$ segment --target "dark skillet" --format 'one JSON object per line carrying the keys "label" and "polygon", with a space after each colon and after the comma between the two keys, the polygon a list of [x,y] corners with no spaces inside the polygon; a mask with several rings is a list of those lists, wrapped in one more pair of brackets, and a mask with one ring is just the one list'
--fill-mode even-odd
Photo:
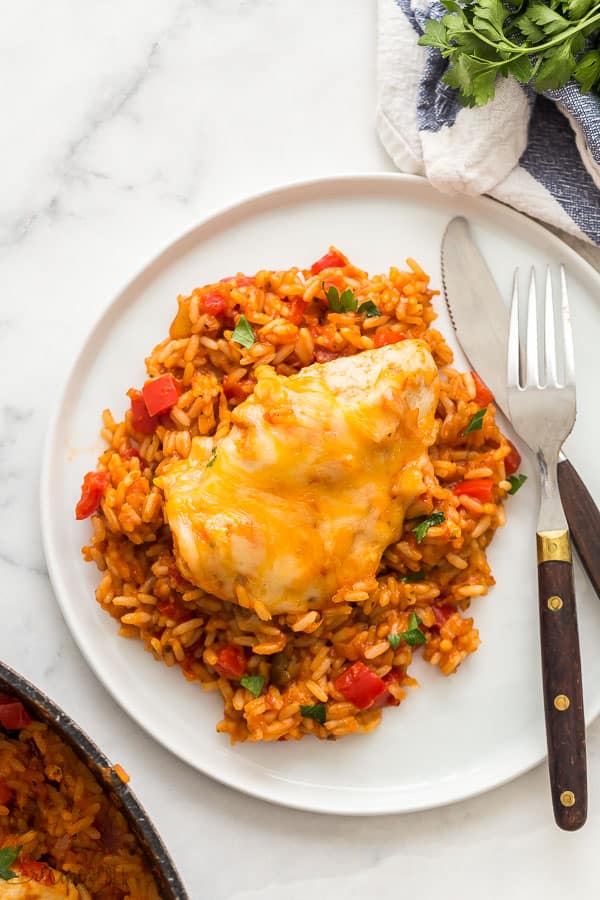
{"label": "dark skillet", "polygon": [[0,663],[0,692],[13,695],[24,704],[31,717],[44,722],[56,732],[73,750],[91,771],[110,798],[124,816],[131,831],[135,836],[153,874],[163,900],[188,900],[188,895],[167,850],[147,814],[128,785],[122,781],[113,769],[113,765],[83,731],[57,706],[41,691],[5,664]]}

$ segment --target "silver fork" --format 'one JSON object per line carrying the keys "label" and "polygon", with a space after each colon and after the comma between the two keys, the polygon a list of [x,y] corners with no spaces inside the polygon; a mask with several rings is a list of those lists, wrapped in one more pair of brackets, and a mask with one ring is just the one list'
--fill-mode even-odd
{"label": "silver fork", "polygon": [[561,265],[560,274],[560,309],[556,311],[550,268],[546,274],[543,328],[539,324],[535,272],[531,272],[526,316],[518,314],[521,302],[516,271],[510,318],[507,375],[508,397],[512,424],[537,457],[541,482],[541,497],[537,534],[538,584],[543,686],[550,782],[555,820],[562,829],[576,830],[584,824],[587,814],[587,788],[585,734],[579,643],[569,533],[558,490],[557,477],[558,454],[575,421],[576,405],[574,358],[565,273]]}

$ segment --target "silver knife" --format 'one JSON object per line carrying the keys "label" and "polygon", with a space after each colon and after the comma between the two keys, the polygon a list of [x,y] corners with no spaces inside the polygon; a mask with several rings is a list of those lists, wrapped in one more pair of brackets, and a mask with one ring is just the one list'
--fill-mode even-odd
{"label": "silver knife", "polygon": [[[443,287],[448,310],[459,343],[473,368],[493,393],[496,404],[509,420],[506,381],[506,368],[509,313],[484,259],[472,238],[467,220],[458,216],[450,221],[442,239],[441,262]],[[573,540],[588,576],[596,592],[600,598],[600,512],[584,483],[570,462],[563,456],[558,466],[558,472],[561,497]]]}

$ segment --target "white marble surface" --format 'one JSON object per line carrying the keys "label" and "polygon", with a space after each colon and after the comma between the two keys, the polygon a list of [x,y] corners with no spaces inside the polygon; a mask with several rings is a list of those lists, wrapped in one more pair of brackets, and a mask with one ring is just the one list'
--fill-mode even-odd
{"label": "white marble surface", "polygon": [[591,821],[576,835],[561,834],[552,824],[544,768],[479,799],[428,813],[373,819],[330,818],[283,810],[237,794],[202,777],[159,747],[128,719],[93,676],[67,631],[48,582],[39,534],[38,487],[42,442],[50,409],[83,336],[116,289],[159,246],[211,208],[270,185],[310,175],[391,168],[374,136],[374,10],[365,0],[110,0],[102,3],[23,0],[3,7],[0,61],[0,107],[2,111],[0,234],[0,656],[41,686],[133,775],[134,788],[161,830],[194,900],[269,900],[395,898],[400,895],[509,898],[591,897],[596,881],[600,827],[600,725],[589,729]]}

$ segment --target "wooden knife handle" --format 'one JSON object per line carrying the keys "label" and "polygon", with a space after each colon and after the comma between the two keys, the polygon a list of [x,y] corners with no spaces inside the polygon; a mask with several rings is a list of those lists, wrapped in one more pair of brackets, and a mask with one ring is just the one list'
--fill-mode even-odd
{"label": "wooden knife handle", "polygon": [[579,829],[586,821],[587,807],[586,741],[579,645],[572,562],[551,560],[538,563],[539,604],[543,686],[550,783],[555,820],[560,828],[571,831]]}
{"label": "wooden knife handle", "polygon": [[591,583],[600,598],[600,512],[584,483],[571,463],[567,459],[558,463],[558,479],[562,503],[569,526],[573,542]]}

